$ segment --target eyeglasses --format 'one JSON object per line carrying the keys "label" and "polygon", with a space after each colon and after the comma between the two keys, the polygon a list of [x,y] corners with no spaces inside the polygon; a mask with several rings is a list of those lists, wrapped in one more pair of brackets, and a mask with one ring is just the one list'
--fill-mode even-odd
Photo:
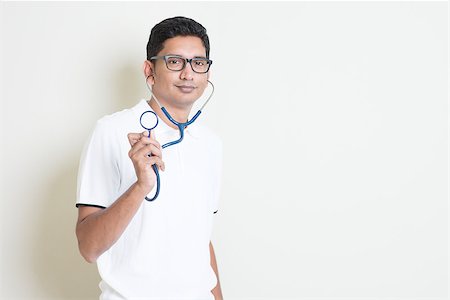
{"label": "eyeglasses", "polygon": [[169,70],[176,71],[180,71],[185,68],[187,61],[191,66],[192,70],[197,73],[207,73],[213,61],[205,58],[194,58],[188,59],[180,56],[166,55],[164,56],[154,56],[150,58],[150,60],[163,59],[165,60],[166,66]]}

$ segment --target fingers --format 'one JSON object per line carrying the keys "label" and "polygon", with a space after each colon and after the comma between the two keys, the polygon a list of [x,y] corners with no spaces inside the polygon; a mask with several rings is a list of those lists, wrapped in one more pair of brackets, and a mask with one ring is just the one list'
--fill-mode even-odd
{"label": "fingers", "polygon": [[[148,131],[144,131],[141,133],[128,133],[128,135],[127,135],[130,145],[132,146],[142,138],[149,138],[148,135]],[[150,139],[156,141],[157,144],[159,145],[155,138],[155,134],[154,131],[150,131]]]}
{"label": "fingers", "polygon": [[152,136],[150,138],[146,136],[142,136],[139,141],[145,144],[150,144],[150,143],[155,145],[157,148],[161,149],[161,146],[159,142],[155,139],[154,140],[153,134],[152,132]]}
{"label": "fingers", "polygon": [[131,148],[128,154],[130,158],[138,158],[146,155],[149,156],[155,156],[162,157],[162,152],[160,148],[158,148],[153,144],[148,144],[146,145],[139,141]]}
{"label": "fingers", "polygon": [[132,160],[134,164],[141,165],[149,164],[151,165],[156,164],[163,172],[165,169],[165,165],[162,159],[162,148],[158,141],[155,140],[154,131],[150,131],[151,136],[148,138],[148,131],[145,131],[141,133],[130,133],[127,135],[131,148],[128,154]]}
{"label": "fingers", "polygon": [[152,131],[151,134],[152,134],[151,138],[146,137],[148,135],[147,131],[142,132],[144,133],[130,133],[127,135],[129,142],[133,148],[136,144],[141,143],[141,145],[137,145],[139,148],[145,145],[152,144],[154,144],[157,148],[161,149],[161,146],[158,141],[155,140]]}
{"label": "fingers", "polygon": [[161,158],[157,156],[153,156],[149,157],[147,155],[147,158],[148,164],[152,165],[156,164],[159,168],[160,170],[165,171],[165,165]]}
{"label": "fingers", "polygon": [[139,142],[139,140],[143,134],[144,133],[128,133],[128,135],[127,135],[130,145],[133,146],[138,140]]}
{"label": "fingers", "polygon": [[153,141],[154,142],[151,142],[147,140],[141,141],[136,142],[133,146],[129,151],[129,157],[132,158],[137,152],[142,150],[143,149],[145,150],[146,154],[159,156],[162,157],[162,151],[160,146]]}
{"label": "fingers", "polygon": [[[141,136],[137,141],[133,141],[134,143],[128,154],[131,159],[132,159],[133,163],[140,165],[145,164],[149,164],[151,165],[156,164],[163,172],[165,169],[165,165],[162,159],[162,152],[160,144],[155,140],[151,139],[147,137]],[[129,139],[132,140],[138,138],[135,134],[129,134]]]}
{"label": "fingers", "polygon": [[135,166],[137,166],[139,170],[145,170],[148,168],[145,166],[151,166],[155,164],[156,164],[159,169],[163,171],[165,171],[165,164],[160,157],[156,156],[150,156],[150,157],[146,155],[141,153],[141,155],[139,159],[134,162],[135,164]]}

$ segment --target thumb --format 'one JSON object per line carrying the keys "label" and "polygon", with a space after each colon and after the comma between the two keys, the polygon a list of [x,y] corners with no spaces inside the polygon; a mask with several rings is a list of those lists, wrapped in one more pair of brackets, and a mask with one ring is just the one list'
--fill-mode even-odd
{"label": "thumb", "polygon": [[146,130],[141,133],[143,135],[141,136],[150,137],[148,138],[154,139],[156,138],[154,130]]}
{"label": "thumb", "polygon": [[149,137],[149,133],[152,133],[147,130],[146,130],[142,132],[141,135],[143,137]]}

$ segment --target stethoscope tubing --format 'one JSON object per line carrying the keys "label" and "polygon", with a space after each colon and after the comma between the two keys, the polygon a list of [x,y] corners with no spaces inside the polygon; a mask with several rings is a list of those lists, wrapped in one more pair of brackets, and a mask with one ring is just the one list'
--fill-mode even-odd
{"label": "stethoscope tubing", "polygon": [[[146,79],[146,83],[151,95],[155,100],[155,101],[163,112],[164,114],[169,120],[171,122],[178,127],[180,134],[180,138],[174,141],[172,141],[162,145],[162,149],[172,146],[179,143],[183,140],[184,136],[184,132],[185,128],[194,122],[200,115],[203,109],[209,101],[214,93],[214,86],[211,81],[207,80],[212,86],[212,91],[208,98],[202,106],[192,118],[186,122],[182,123],[176,121],[169,113],[166,108],[162,106],[148,85],[147,81],[148,77]],[[155,128],[158,124],[158,118],[155,112],[150,110],[143,113],[140,118],[140,123],[142,127],[148,131],[148,137],[150,137],[151,130]],[[154,126],[149,129],[145,127],[142,123],[142,118],[144,114],[149,112],[153,113],[156,117],[157,122]],[[155,195],[151,198],[145,196],[145,200],[150,201],[154,201],[158,197],[160,190],[160,178],[158,168],[156,164],[153,164],[152,167],[155,173],[156,177],[156,190]]]}

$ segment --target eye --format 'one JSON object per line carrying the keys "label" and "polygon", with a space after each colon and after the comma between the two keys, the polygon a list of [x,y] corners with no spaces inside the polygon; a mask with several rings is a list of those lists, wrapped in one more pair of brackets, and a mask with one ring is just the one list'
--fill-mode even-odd
{"label": "eye", "polygon": [[197,66],[203,66],[207,64],[208,63],[204,60],[196,60],[195,63]]}
{"label": "eye", "polygon": [[174,65],[178,64],[182,64],[182,59],[178,58],[168,58],[168,63]]}

